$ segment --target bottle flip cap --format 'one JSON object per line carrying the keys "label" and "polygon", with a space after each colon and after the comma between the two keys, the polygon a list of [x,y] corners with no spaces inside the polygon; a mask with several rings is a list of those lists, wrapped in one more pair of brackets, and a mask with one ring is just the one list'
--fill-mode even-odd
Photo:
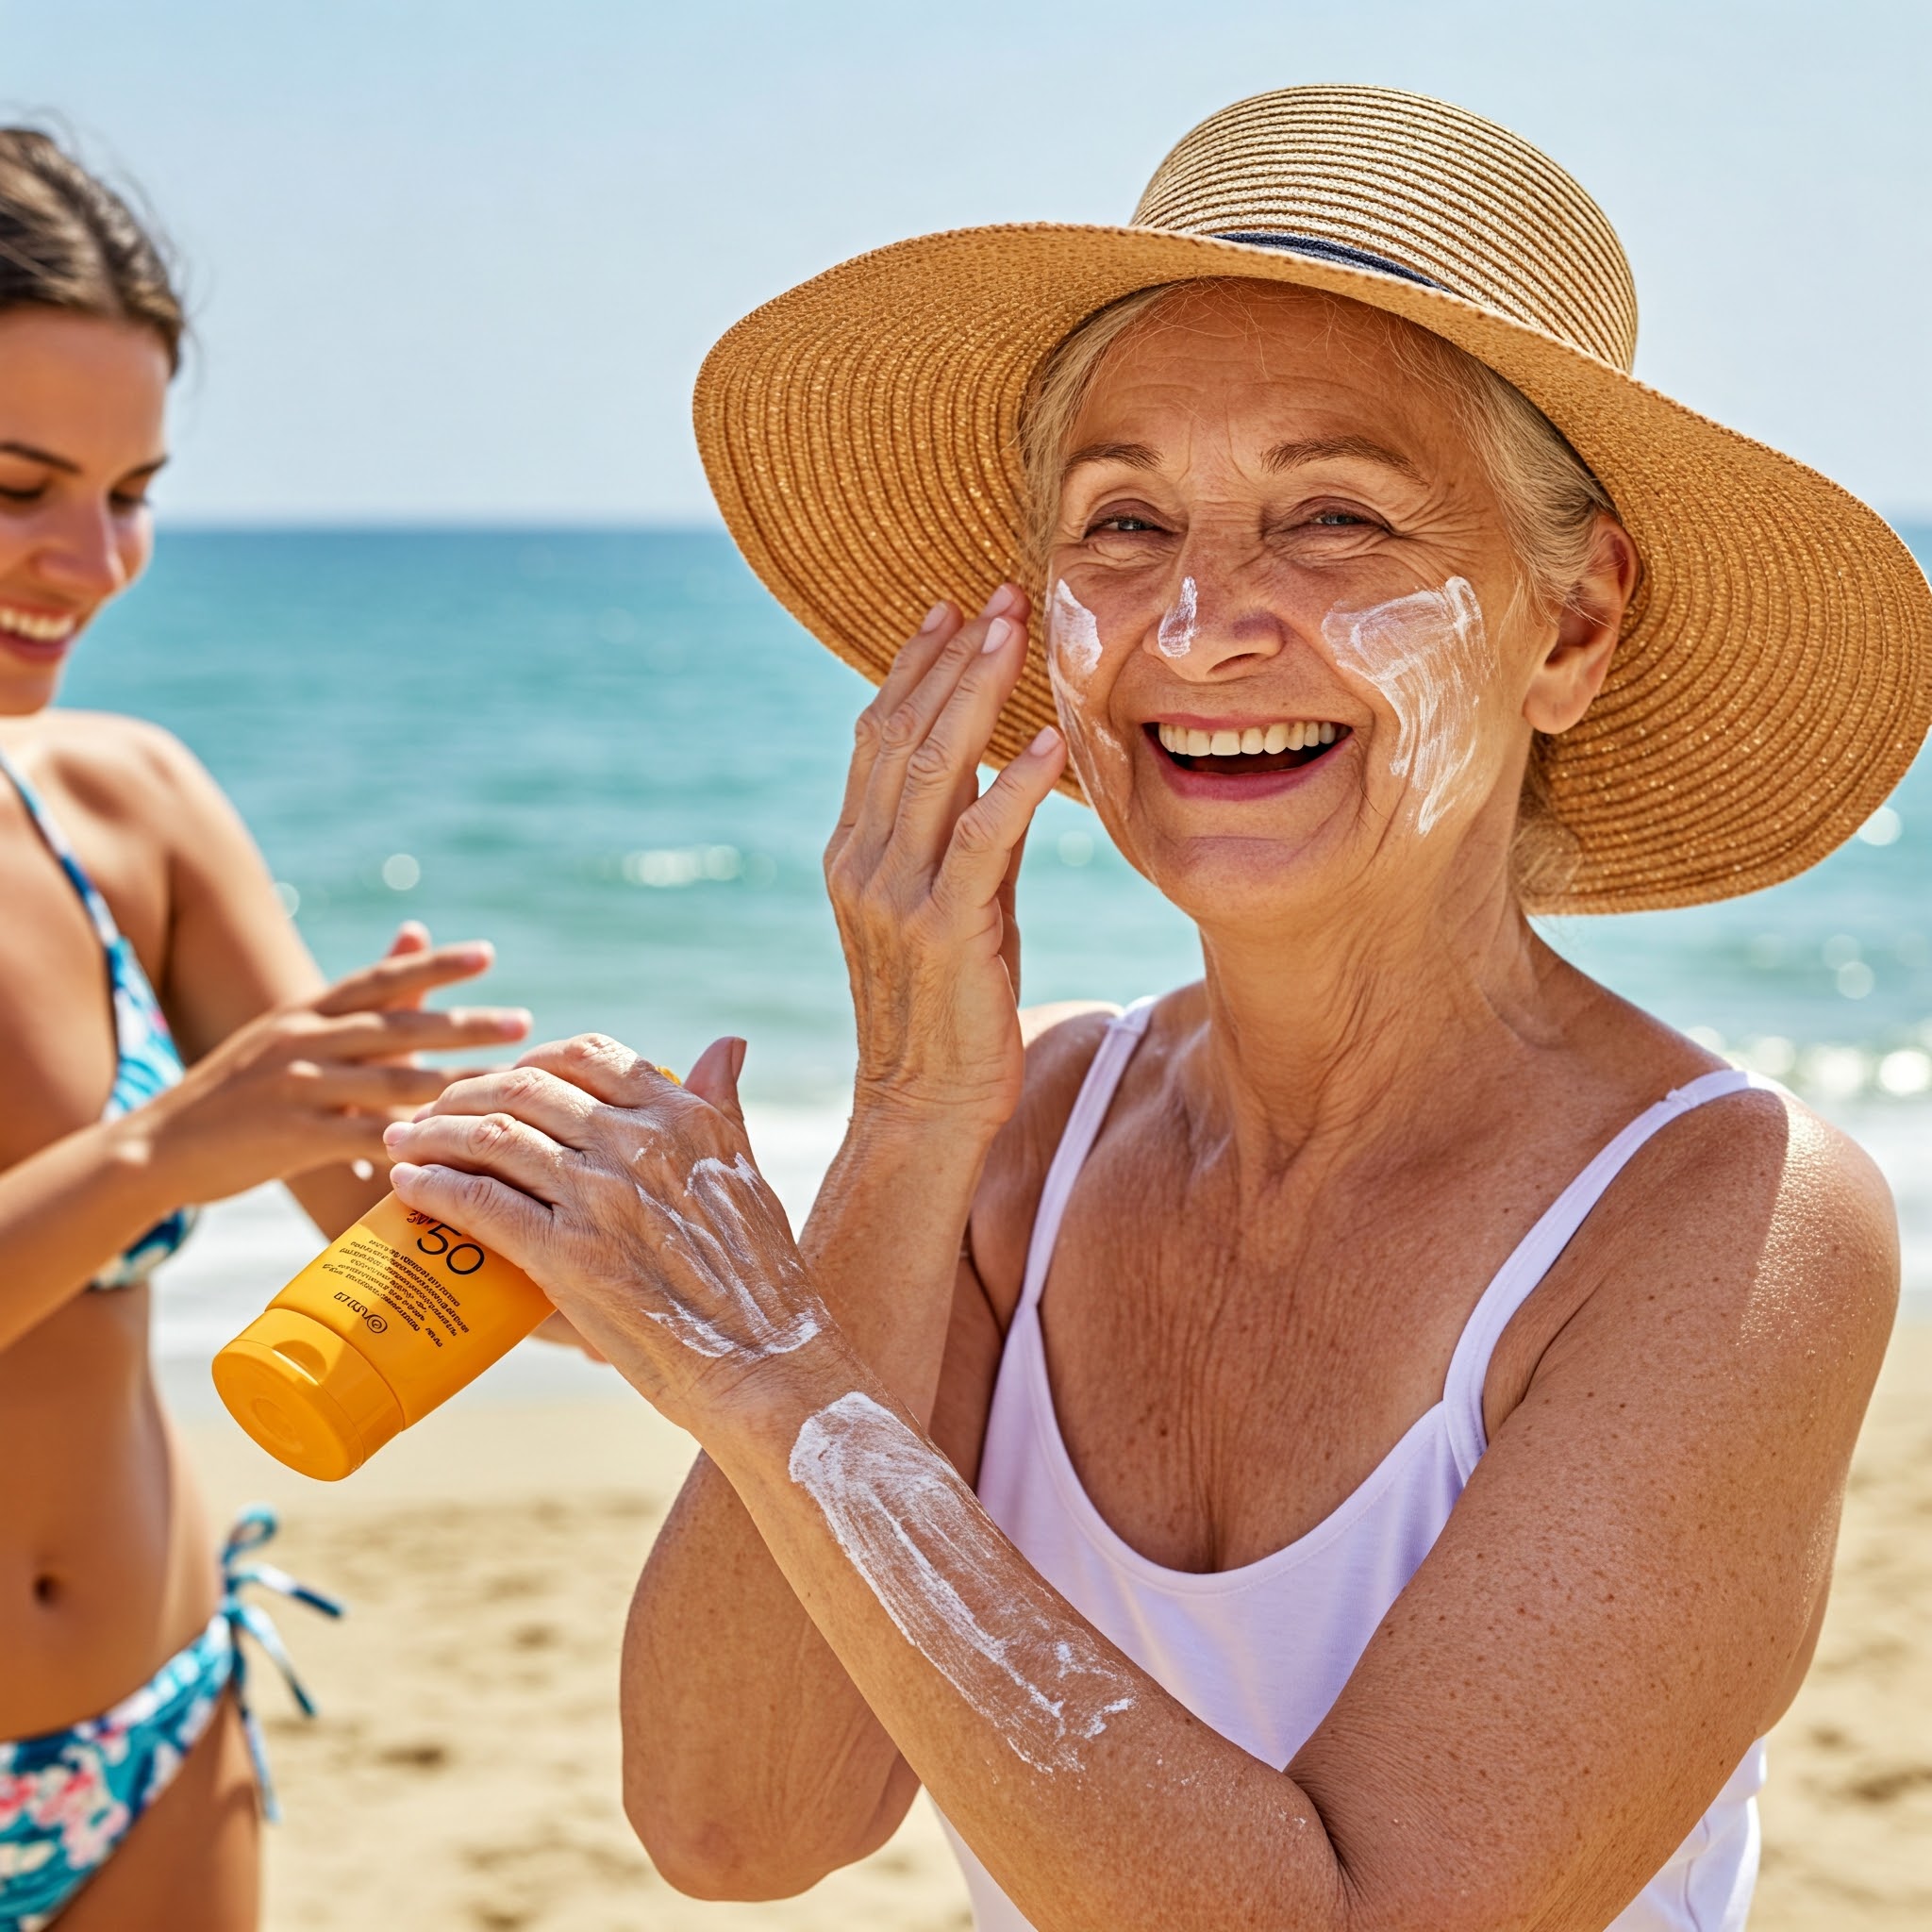
{"label": "bottle flip cap", "polygon": [[312,1478],[332,1482],[348,1475],[406,1425],[407,1417],[390,1386],[355,1347],[326,1325],[290,1308],[272,1307],[215,1357],[212,1373],[218,1393],[233,1417],[251,1437],[283,1463]]}

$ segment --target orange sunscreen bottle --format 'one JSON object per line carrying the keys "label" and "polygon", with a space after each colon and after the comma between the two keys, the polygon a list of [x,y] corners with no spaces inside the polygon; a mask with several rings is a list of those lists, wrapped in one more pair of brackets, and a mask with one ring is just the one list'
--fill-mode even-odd
{"label": "orange sunscreen bottle", "polygon": [[448,1224],[405,1207],[391,1194],[297,1274],[257,1320],[215,1357],[211,1373],[220,1397],[243,1430],[278,1460],[310,1477],[334,1481],[349,1474],[400,1430],[419,1421],[501,1357],[551,1312],[551,1304],[526,1274]]}

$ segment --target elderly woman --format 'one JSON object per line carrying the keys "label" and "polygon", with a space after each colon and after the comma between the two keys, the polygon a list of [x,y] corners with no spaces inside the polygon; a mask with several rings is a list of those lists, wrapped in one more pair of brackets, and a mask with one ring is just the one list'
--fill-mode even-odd
{"label": "elderly woman", "polygon": [[[1926,587],[1878,520],[1819,478],[1635,385],[1628,271],[1605,219],[1565,175],[1507,133],[1440,104],[1374,90],[1306,89],[1241,104],[1196,129],[1163,165],[1129,229],[1016,228],[927,238],[838,269],[741,324],[707,367],[698,426],[727,518],[754,564],[811,629],[877,675],[826,867],[852,967],[860,1061],[850,1135],[798,1244],[751,1160],[733,1096],[736,1045],[712,1050],[685,1091],[610,1041],[575,1041],[453,1090],[391,1142],[401,1197],[499,1244],[704,1452],[641,1581],[625,1650],[627,1804],[672,1881],[714,1897],[788,1894],[883,1842],[924,1783],[955,1831],[982,1928],[1737,1928],[1755,1878],[1761,1740],[1803,1678],[1824,1606],[1845,1469],[1895,1304],[1893,1219],[1870,1163],[1807,1111],[1588,981],[1536,938],[1526,913],[1683,904],[1761,886],[1812,862],[1860,823],[1907,762],[1928,718]],[[1124,855],[1201,929],[1204,981],[1123,1013],[1021,1014],[1011,885],[1029,815],[1074,777]],[[941,600],[884,669],[885,637],[947,581],[983,592],[1006,558],[1024,566],[968,618]]]}

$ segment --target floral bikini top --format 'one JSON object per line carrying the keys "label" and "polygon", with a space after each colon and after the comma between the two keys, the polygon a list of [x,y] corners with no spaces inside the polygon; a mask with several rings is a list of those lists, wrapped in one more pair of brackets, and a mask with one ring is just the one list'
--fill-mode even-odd
{"label": "floral bikini top", "polygon": [[[81,899],[103,947],[111,991],[118,1056],[113,1084],[101,1119],[119,1119],[180,1081],[185,1068],[151,986],[130,942],[119,931],[108,908],[38,795],[1,750],[0,774],[12,783],[42,840]],[[184,1243],[195,1219],[195,1209],[183,1207],[147,1231],[88,1285],[96,1291],[137,1286]]]}

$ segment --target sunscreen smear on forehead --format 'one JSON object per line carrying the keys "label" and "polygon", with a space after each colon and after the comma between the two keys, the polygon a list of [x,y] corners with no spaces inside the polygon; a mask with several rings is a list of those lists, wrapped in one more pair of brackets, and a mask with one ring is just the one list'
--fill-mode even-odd
{"label": "sunscreen smear on forehead", "polygon": [[288,1284],[260,1316],[216,1356],[211,1371],[217,1391],[234,1419],[263,1449],[292,1469],[322,1481],[349,1474],[400,1430],[420,1420],[502,1357],[553,1311],[549,1301],[524,1272],[457,1229],[390,1196],[343,1233]]}

